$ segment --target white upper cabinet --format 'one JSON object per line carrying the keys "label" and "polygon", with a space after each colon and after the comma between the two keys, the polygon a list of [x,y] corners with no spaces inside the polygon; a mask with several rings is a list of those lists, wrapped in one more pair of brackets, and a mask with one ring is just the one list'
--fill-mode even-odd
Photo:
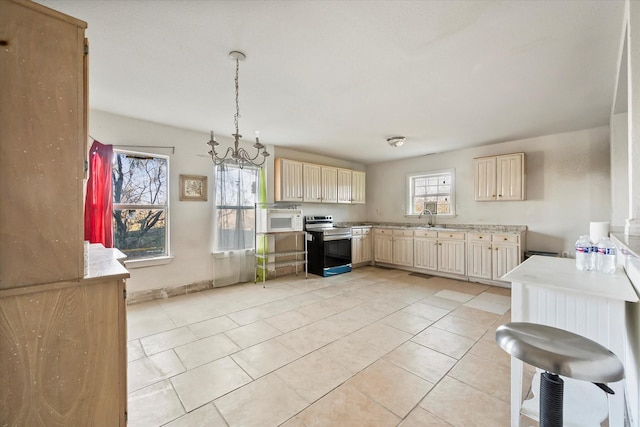
{"label": "white upper cabinet", "polygon": [[338,169],[333,167],[329,167],[321,166],[321,202],[326,203],[336,203],[338,200]]}
{"label": "white upper cabinet", "polygon": [[356,171],[352,171],[351,190],[351,202],[355,204],[364,204],[366,201],[365,195],[366,185],[366,173],[362,171]]}
{"label": "white upper cabinet", "polygon": [[365,172],[290,160],[277,157],[275,161],[275,201],[322,203],[365,203]]}
{"label": "white upper cabinet", "polygon": [[303,164],[299,162],[280,158],[275,160],[275,201],[303,202]]}
{"label": "white upper cabinet", "polygon": [[303,163],[303,189],[304,187],[303,198],[303,202],[321,202],[322,196],[322,181],[321,166],[307,163]]}
{"label": "white upper cabinet", "polygon": [[511,154],[478,158],[474,159],[474,197],[476,201],[502,201],[525,200],[525,153],[515,153]]}
{"label": "white upper cabinet", "polygon": [[352,171],[348,169],[337,169],[337,203],[351,203],[352,195]]}

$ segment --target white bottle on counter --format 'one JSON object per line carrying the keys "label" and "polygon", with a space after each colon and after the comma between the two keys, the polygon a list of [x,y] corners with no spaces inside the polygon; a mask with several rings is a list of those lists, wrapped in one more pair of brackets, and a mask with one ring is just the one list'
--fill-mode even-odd
{"label": "white bottle on counter", "polygon": [[604,237],[599,240],[597,245],[596,264],[596,268],[598,272],[606,274],[614,274],[616,271],[616,247],[608,237]]}
{"label": "white bottle on counter", "polygon": [[593,244],[592,243],[587,235],[582,235],[578,240],[575,245],[576,255],[576,269],[583,271],[588,271],[593,270],[594,266],[594,261],[592,251]]}

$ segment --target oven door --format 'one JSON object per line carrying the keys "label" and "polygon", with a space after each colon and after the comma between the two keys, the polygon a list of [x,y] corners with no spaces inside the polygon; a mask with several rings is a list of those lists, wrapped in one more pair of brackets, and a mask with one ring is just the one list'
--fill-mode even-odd
{"label": "oven door", "polygon": [[328,271],[336,274],[348,271],[351,271],[351,237],[339,236],[324,236],[324,265],[325,275],[332,275],[325,273]]}

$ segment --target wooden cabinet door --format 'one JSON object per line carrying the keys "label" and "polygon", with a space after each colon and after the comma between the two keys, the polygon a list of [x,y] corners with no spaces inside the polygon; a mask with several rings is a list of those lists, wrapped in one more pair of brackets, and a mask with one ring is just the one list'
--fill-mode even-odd
{"label": "wooden cabinet door", "polygon": [[365,193],[366,187],[366,173],[361,171],[352,171],[352,184],[351,191],[352,195],[351,199],[352,203],[357,204],[364,204],[366,201]]}
{"label": "wooden cabinet door", "polygon": [[0,289],[79,279],[83,277],[83,187],[85,148],[87,138],[85,94],[85,22],[48,9],[34,2],[16,2],[4,0],[0,3],[0,37],[8,43],[0,49],[0,75],[3,81],[0,99],[0,216]]}
{"label": "wooden cabinet door", "polygon": [[347,169],[337,169],[337,188],[338,186],[337,201],[339,203],[351,203],[352,195],[352,171]]}
{"label": "wooden cabinet door", "polygon": [[77,282],[63,282],[55,285],[36,285],[27,293],[0,296],[0,349],[4,350],[0,362],[0,378],[13,392],[0,394],[1,420],[8,425],[32,426],[51,425],[80,426],[125,426],[126,394],[126,318],[124,299],[124,280],[110,279],[104,281],[78,285]]}
{"label": "wooden cabinet door", "polygon": [[372,239],[370,234],[364,234],[362,237],[362,262],[370,262],[372,258]]}
{"label": "wooden cabinet door", "polygon": [[320,203],[322,198],[322,183],[321,166],[313,164],[303,163],[303,202],[309,202]]}
{"label": "wooden cabinet door", "polygon": [[474,199],[477,201],[489,201],[496,200],[496,157],[485,157],[474,159]]}
{"label": "wooden cabinet door", "polygon": [[438,245],[438,271],[443,272],[464,275],[465,273],[465,242],[459,241],[439,240]]}
{"label": "wooden cabinet door", "polygon": [[393,241],[390,231],[389,234],[374,234],[374,251],[375,253],[374,258],[376,262],[389,263],[389,264],[393,263]]}
{"label": "wooden cabinet door", "polygon": [[493,260],[492,264],[493,270],[493,280],[501,280],[500,278],[517,266],[520,262],[520,251],[518,245],[509,245],[493,244]]}
{"label": "wooden cabinet door", "polygon": [[413,266],[414,251],[413,246],[413,237],[393,237],[393,264],[405,266]]}
{"label": "wooden cabinet door", "polygon": [[524,153],[516,153],[507,155],[497,156],[496,166],[497,200],[524,200]]}
{"label": "wooden cabinet door", "polygon": [[427,238],[414,238],[414,267],[432,270],[437,270],[438,266],[438,243],[437,239]]}
{"label": "wooden cabinet door", "polygon": [[324,203],[337,203],[338,199],[338,172],[337,168],[326,167],[322,166],[321,169],[321,201]]}
{"label": "wooden cabinet door", "polygon": [[303,201],[303,172],[302,163],[285,159],[276,159],[275,166],[275,201],[286,201],[299,202]]}
{"label": "wooden cabinet door", "polygon": [[492,262],[493,252],[491,243],[487,242],[469,242],[467,252],[468,276],[478,277],[479,278],[492,279]]}
{"label": "wooden cabinet door", "polygon": [[352,236],[352,264],[357,264],[361,262],[362,262],[362,236]]}

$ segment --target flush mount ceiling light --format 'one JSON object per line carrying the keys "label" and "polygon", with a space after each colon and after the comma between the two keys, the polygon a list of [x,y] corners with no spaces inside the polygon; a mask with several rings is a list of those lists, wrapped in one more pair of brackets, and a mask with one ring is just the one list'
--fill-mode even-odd
{"label": "flush mount ceiling light", "polygon": [[[212,148],[208,153],[217,166],[228,160],[235,161],[241,168],[249,164],[257,166],[261,166],[270,154],[266,150],[265,146],[259,142],[259,132],[255,131],[255,138],[256,142],[253,146],[257,151],[253,157],[243,148],[239,147],[239,141],[242,136],[239,132],[238,120],[240,116],[239,103],[239,85],[238,81],[239,69],[239,62],[246,60],[246,55],[238,51],[231,51],[229,54],[230,59],[235,60],[236,64],[235,81],[235,101],[236,111],[234,116],[235,132],[232,136],[234,137],[234,147],[229,147],[223,157],[216,152],[216,147],[220,145],[215,139],[213,130],[211,133],[211,139],[207,144]],[[262,160],[257,162],[257,159],[261,154]]]}
{"label": "flush mount ceiling light", "polygon": [[405,137],[397,136],[396,137],[392,137],[387,139],[387,143],[388,142],[390,146],[397,147],[399,147],[403,145],[405,141],[406,138]]}

